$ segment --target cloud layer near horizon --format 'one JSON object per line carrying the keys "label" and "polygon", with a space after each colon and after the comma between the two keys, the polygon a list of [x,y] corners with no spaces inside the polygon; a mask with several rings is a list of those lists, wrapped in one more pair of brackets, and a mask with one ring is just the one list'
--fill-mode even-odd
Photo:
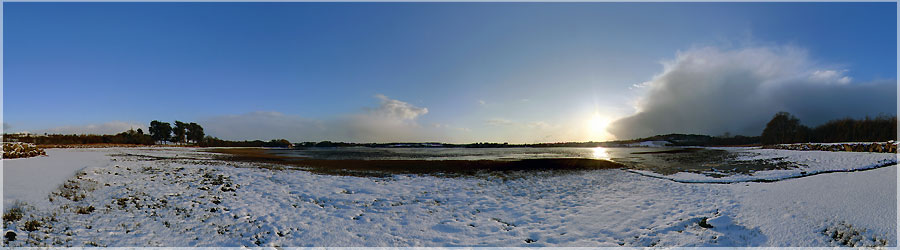
{"label": "cloud layer near horizon", "polygon": [[264,140],[284,138],[293,141],[318,141],[323,140],[346,141],[385,142],[410,140],[420,141],[424,138],[438,138],[440,133],[433,131],[435,127],[424,127],[419,125],[417,121],[419,117],[428,113],[428,109],[390,98],[381,94],[374,96],[381,101],[377,108],[367,108],[361,113],[345,115],[330,119],[312,119],[275,112],[260,111],[243,114],[212,117],[199,122],[204,127],[207,134],[230,140],[253,140],[260,139]]}
{"label": "cloud layer near horizon", "polygon": [[613,122],[607,130],[620,139],[629,139],[669,133],[694,133],[718,135],[728,132],[732,134],[759,135],[766,123],[777,111],[787,111],[797,116],[806,125],[817,125],[831,119],[883,114],[896,114],[896,80],[861,83],[854,83],[851,77],[845,75],[847,70],[824,67],[813,62],[804,50],[792,47],[763,47],[729,50],[708,47],[679,52],[674,60],[663,63],[665,70],[650,81],[635,86],[645,94],[636,102],[637,113]]}
{"label": "cloud layer near horizon", "polygon": [[31,131],[29,132],[36,134],[41,134],[45,133],[52,134],[93,134],[97,135],[112,134],[117,134],[132,129],[142,129],[146,134],[148,126],[134,123],[118,121],[109,122],[100,124],[95,124],[71,126],[66,126],[54,128]]}

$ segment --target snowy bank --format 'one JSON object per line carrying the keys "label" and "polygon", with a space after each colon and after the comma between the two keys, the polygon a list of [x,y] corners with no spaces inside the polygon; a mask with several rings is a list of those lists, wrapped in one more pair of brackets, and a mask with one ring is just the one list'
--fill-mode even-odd
{"label": "snowy bank", "polygon": [[[736,218],[752,225],[765,225],[760,227],[761,232],[768,237],[768,246],[873,246],[885,244],[896,247],[897,217],[897,166],[892,166],[868,171],[825,174],[770,183],[755,183],[728,185],[740,205]],[[833,238],[835,232],[851,235],[855,232],[859,237],[855,239],[848,238],[847,243]],[[815,232],[820,234],[799,234],[795,232]]]}
{"label": "snowy bank", "polygon": [[759,161],[791,163],[795,168],[756,171],[746,174],[719,173],[713,170],[703,173],[680,172],[675,174],[666,175],[644,170],[629,170],[629,171],[647,176],[666,179],[681,182],[706,183],[724,183],[760,181],[775,181],[832,172],[846,172],[873,169],[897,164],[897,158],[896,154],[860,152],[797,151],[790,150],[747,148],[717,148],[723,150],[727,150],[739,156],[734,160],[746,162]]}
{"label": "snowy bank", "polygon": [[9,208],[16,200],[37,205],[46,205],[49,194],[71,177],[79,170],[86,167],[100,167],[107,166],[110,161],[107,150],[98,150],[84,149],[80,150],[64,149],[47,149],[48,156],[31,158],[3,159],[3,200],[4,208]]}

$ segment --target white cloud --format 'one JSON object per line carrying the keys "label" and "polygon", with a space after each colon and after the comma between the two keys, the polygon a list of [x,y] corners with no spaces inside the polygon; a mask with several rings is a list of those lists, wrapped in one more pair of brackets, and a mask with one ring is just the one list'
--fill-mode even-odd
{"label": "white cloud", "polygon": [[322,140],[368,142],[381,142],[414,141],[446,139],[444,132],[448,130],[457,131],[466,130],[448,126],[437,126],[423,127],[418,124],[417,119],[428,112],[427,108],[417,106],[379,94],[374,97],[380,100],[380,105],[375,108],[367,108],[365,112],[354,114],[349,114],[326,119],[313,119],[273,112],[255,112],[237,115],[217,116],[200,122],[205,128],[207,134],[230,140],[254,140],[287,139],[291,141],[318,141]]}
{"label": "white cloud", "polygon": [[538,121],[536,122],[532,122],[527,125],[529,128],[536,129],[545,130],[557,127],[543,121]]}
{"label": "white cloud", "polygon": [[851,82],[852,78],[844,75],[848,70],[816,70],[810,75],[809,79],[814,82],[829,83],[847,84]]}
{"label": "white cloud", "polygon": [[514,122],[510,120],[499,118],[493,118],[486,120],[485,123],[492,126],[508,126],[515,125],[515,122]]}
{"label": "white cloud", "polygon": [[761,47],[726,50],[710,47],[679,52],[674,60],[663,62],[664,71],[642,86],[643,95],[636,103],[637,114],[614,121],[609,128],[609,132],[622,139],[641,137],[670,133],[698,133],[716,135],[728,132],[734,134],[759,135],[766,122],[778,111],[788,111],[799,117],[804,123],[816,125],[829,120],[848,116],[857,117],[882,113],[896,114],[896,81],[887,81],[867,83],[851,83],[852,78],[846,75],[846,70],[826,70],[810,59],[805,50],[792,47]]}
{"label": "white cloud", "polygon": [[650,82],[641,82],[643,83],[631,84],[633,85],[628,88],[630,89],[642,89],[647,87],[652,83]]}
{"label": "white cloud", "polygon": [[467,132],[471,132],[471,129],[464,127],[459,127],[447,124],[435,123],[434,123],[431,125],[435,128],[442,129],[447,129],[460,131]]}
{"label": "white cloud", "polygon": [[403,121],[410,121],[415,119],[420,116],[428,113],[428,109],[417,107],[405,102],[389,98],[386,96],[378,93],[375,97],[381,100],[381,103],[380,107],[372,111],[372,114],[380,116],[389,119],[393,119]]}
{"label": "white cloud", "polygon": [[132,129],[136,130],[140,128],[147,133],[147,129],[146,125],[134,123],[117,121],[110,122],[99,124],[80,125],[72,126],[66,126],[33,131],[34,134],[41,134],[45,133],[52,134],[94,134],[98,135],[111,134],[117,134]]}

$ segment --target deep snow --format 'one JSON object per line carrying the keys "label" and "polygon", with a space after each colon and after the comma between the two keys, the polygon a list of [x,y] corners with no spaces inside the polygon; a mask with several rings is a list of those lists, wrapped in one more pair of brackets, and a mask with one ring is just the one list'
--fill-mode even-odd
{"label": "deep snow", "polygon": [[40,206],[48,205],[48,195],[66,180],[72,177],[76,171],[86,167],[99,166],[106,166],[110,160],[106,156],[109,151],[94,149],[46,149],[48,156],[39,156],[31,158],[3,159],[3,204],[5,208],[10,207],[17,200]]}
{"label": "deep snow", "polygon": [[[389,178],[377,178],[319,175],[297,170],[280,170],[276,167],[260,168],[257,164],[214,161],[210,154],[182,148],[115,148],[86,150],[63,149],[51,151],[44,157],[4,161],[4,205],[16,199],[27,202],[25,218],[3,226],[18,235],[9,245],[106,246],[662,246],[840,246],[829,234],[833,231],[856,232],[866,239],[849,242],[861,245],[877,245],[881,240],[896,247],[896,166],[858,172],[824,174],[769,183],[702,184],[680,183],[620,170],[598,170],[564,174],[543,172],[524,178],[450,178],[399,175]],[[758,152],[805,162],[813,170],[866,166],[885,157],[841,154],[837,152],[789,152],[775,150]],[[72,200],[55,194],[52,202],[39,201],[64,181],[35,181],[35,189],[8,188],[6,179],[28,178],[42,180],[41,174],[64,175],[71,177],[68,187],[76,186]],[[25,223],[34,219],[41,225],[36,231],[25,231]],[[71,170],[88,165],[73,177]],[[27,166],[31,171],[9,171]],[[704,219],[712,228],[699,226]]]}

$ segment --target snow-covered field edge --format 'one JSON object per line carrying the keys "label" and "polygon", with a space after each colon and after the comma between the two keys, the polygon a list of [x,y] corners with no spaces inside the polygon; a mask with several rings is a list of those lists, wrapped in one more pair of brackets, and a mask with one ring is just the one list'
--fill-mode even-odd
{"label": "snow-covered field edge", "polygon": [[730,151],[741,156],[735,160],[746,161],[763,160],[789,162],[795,164],[796,168],[770,170],[753,172],[748,174],[733,174],[713,177],[700,173],[681,172],[669,175],[664,175],[650,171],[633,169],[628,171],[646,176],[685,183],[727,183],[750,182],[769,182],[828,173],[862,171],[897,165],[898,159],[896,154],[888,153],[853,152],[803,151],[775,149],[743,148],[716,148]]}

